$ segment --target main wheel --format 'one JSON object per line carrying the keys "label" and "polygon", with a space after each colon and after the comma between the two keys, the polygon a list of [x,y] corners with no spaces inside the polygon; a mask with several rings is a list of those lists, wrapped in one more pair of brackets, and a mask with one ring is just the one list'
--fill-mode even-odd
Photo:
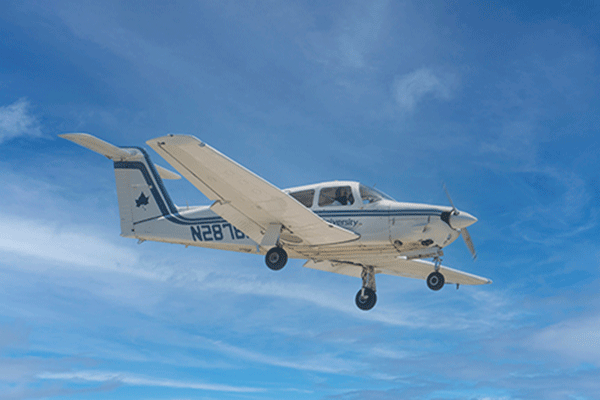
{"label": "main wheel", "polygon": [[431,290],[438,291],[444,286],[445,280],[444,276],[439,272],[435,271],[437,272],[433,272],[427,277],[426,281],[428,286]]}
{"label": "main wheel", "polygon": [[[364,288],[359,290],[355,298],[356,304],[360,310],[370,310],[375,306],[377,299],[376,292],[369,288]],[[362,293],[364,289],[364,294]]]}
{"label": "main wheel", "polygon": [[278,247],[274,247],[267,252],[265,259],[266,264],[270,269],[275,271],[280,270],[286,265],[288,257],[284,249]]}

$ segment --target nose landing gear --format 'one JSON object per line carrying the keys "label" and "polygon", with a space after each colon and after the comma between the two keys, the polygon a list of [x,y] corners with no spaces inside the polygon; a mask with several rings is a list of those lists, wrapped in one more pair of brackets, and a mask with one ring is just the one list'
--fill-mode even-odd
{"label": "nose landing gear", "polygon": [[371,309],[375,306],[377,299],[376,292],[375,275],[374,266],[363,266],[362,274],[361,275],[363,283],[361,288],[356,295],[355,300],[357,307],[362,310],[367,311]]}

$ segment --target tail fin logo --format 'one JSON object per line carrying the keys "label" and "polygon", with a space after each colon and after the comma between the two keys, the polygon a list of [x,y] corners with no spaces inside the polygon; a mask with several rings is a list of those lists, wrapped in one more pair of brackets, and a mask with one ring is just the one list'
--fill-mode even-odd
{"label": "tail fin logo", "polygon": [[149,198],[150,197],[146,196],[142,191],[140,195],[135,201],[136,201],[136,207],[138,207],[138,208],[142,206],[150,204],[149,203]]}

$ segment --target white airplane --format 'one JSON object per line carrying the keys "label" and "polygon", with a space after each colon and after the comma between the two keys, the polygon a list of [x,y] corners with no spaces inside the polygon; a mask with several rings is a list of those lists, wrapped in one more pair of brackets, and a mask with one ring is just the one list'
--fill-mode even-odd
{"label": "white airplane", "polygon": [[[138,147],[117,147],[88,134],[73,133],[60,136],[107,157],[114,162],[121,226],[121,236],[138,239],[140,243],[147,240],[265,255],[266,265],[273,270],[283,269],[288,258],[307,259],[304,267],[362,278],[362,287],[355,296],[356,304],[362,310],[371,310],[377,301],[375,275],[382,274],[424,279],[430,289],[438,291],[447,283],[472,285],[489,284],[492,280],[441,266],[442,249],[462,235],[474,258],[476,253],[466,228],[478,220],[471,215],[456,209],[448,195],[452,207],[398,202],[379,191],[352,181],[334,181],[281,190],[193,136],[169,135],[147,141],[148,145],[214,203],[209,206],[179,207],[172,202],[161,179],[180,179],[178,174],[153,164],[145,150]],[[421,260],[432,257],[433,262]]]}

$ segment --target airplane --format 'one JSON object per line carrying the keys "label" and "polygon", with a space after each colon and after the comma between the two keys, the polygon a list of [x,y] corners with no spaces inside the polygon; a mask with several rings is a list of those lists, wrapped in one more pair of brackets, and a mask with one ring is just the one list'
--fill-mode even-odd
{"label": "airplane", "polygon": [[[195,137],[187,135],[171,134],[145,142],[168,162],[179,174],[154,164],[142,147],[118,147],[86,133],[70,133],[59,136],[107,157],[114,162],[121,230],[121,236],[146,241],[155,241],[264,255],[267,267],[275,271],[283,269],[289,258],[306,260],[304,267],[361,278],[362,286],[354,298],[360,310],[372,310],[377,300],[375,276],[381,274],[423,279],[431,290],[438,291],[447,283],[462,285],[490,284],[491,280],[441,265],[444,248],[462,236],[474,259],[477,255],[467,228],[478,220],[470,214],[456,209],[446,189],[450,206],[444,206],[399,202],[378,190],[354,181],[335,181],[302,186],[281,190]],[[163,179],[181,179],[180,173],[213,203],[208,206],[179,207],[174,204],[163,184]]]}

